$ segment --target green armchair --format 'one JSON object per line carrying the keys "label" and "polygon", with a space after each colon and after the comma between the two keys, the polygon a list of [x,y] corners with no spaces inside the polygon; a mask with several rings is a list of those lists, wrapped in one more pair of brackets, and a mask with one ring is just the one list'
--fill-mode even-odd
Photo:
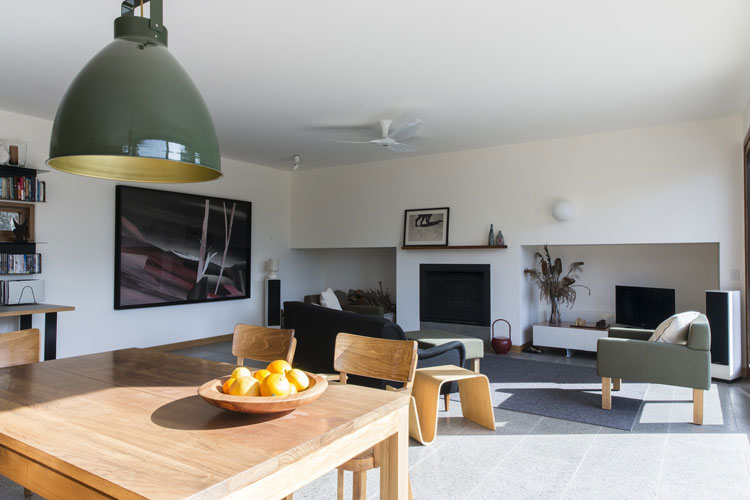
{"label": "green armchair", "polygon": [[710,328],[706,316],[701,314],[689,326],[687,345],[653,342],[647,341],[654,331],[622,328],[610,328],[608,337],[599,339],[597,345],[597,371],[602,380],[602,409],[611,409],[611,389],[620,390],[621,379],[693,388],[693,424],[702,425],[704,391],[709,390],[711,383]]}

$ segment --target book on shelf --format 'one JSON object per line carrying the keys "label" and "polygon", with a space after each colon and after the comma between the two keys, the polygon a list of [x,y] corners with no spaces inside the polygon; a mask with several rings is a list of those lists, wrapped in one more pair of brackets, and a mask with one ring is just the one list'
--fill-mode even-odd
{"label": "book on shelf", "polygon": [[24,201],[35,201],[42,202],[46,201],[46,182],[33,177],[0,177],[0,198],[7,200]]}
{"label": "book on shelf", "polygon": [[44,280],[32,279],[26,280],[4,280],[0,281],[0,304],[7,305],[30,304],[44,302]]}
{"label": "book on shelf", "polygon": [[37,274],[42,272],[42,257],[40,253],[28,254],[16,254],[0,253],[0,274]]}

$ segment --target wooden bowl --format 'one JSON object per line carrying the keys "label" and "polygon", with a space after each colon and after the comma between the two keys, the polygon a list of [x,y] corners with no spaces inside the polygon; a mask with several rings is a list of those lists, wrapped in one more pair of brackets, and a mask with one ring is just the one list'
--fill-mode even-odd
{"label": "wooden bowl", "polygon": [[274,413],[293,410],[300,406],[306,405],[320,397],[327,387],[327,380],[319,375],[305,372],[310,380],[310,386],[304,391],[288,396],[271,396],[261,397],[228,395],[222,392],[223,383],[231,377],[227,376],[209,381],[198,388],[198,393],[203,400],[212,405],[235,412],[259,414]]}

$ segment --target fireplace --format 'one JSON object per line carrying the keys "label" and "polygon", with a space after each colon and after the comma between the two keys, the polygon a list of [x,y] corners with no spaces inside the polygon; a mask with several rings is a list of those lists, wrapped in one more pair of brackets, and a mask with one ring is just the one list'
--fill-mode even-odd
{"label": "fireplace", "polygon": [[420,264],[420,322],[438,322],[485,326],[490,326],[490,265],[480,264]]}

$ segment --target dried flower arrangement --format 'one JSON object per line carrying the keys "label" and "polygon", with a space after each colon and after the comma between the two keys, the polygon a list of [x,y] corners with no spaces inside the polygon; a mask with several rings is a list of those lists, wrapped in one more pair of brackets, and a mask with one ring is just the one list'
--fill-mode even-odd
{"label": "dried flower arrangement", "polygon": [[570,264],[567,274],[563,275],[562,259],[558,258],[552,261],[547,245],[544,245],[544,256],[539,252],[535,252],[535,258],[539,264],[539,269],[525,269],[523,273],[535,281],[540,290],[540,299],[546,300],[551,307],[549,324],[560,324],[560,305],[567,305],[571,309],[575,302],[577,294],[575,288],[580,287],[586,289],[590,295],[591,291],[586,285],[576,284],[580,272],[582,274],[584,262],[578,261]]}

